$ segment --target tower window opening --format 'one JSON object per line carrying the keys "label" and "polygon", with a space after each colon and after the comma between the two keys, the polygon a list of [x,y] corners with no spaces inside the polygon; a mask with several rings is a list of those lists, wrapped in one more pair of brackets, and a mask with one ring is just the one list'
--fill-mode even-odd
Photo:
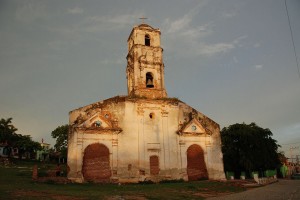
{"label": "tower window opening", "polygon": [[154,86],[153,81],[153,77],[152,73],[148,72],[147,74],[146,72],[146,87],[149,88],[153,88]]}
{"label": "tower window opening", "polygon": [[154,113],[150,113],[149,116],[150,119],[153,119],[154,117]]}
{"label": "tower window opening", "polygon": [[145,44],[146,46],[150,46],[150,37],[147,33],[145,36]]}

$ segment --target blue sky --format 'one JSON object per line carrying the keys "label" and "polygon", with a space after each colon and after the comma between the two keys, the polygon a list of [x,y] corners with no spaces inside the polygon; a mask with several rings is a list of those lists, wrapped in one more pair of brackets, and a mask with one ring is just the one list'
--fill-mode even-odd
{"label": "blue sky", "polygon": [[[300,76],[298,72],[284,0],[177,0],[169,1],[153,0],[149,1],[139,0],[112,0],[108,1],[90,0],[85,1],[73,0],[25,0],[21,1],[9,0],[0,0],[0,108],[1,118],[12,117],[14,125],[19,129],[18,133],[32,135],[33,139],[39,141],[43,138],[45,142],[55,144],[50,134],[57,126],[68,123],[68,112],[79,107],[118,95],[127,95],[126,71],[127,39],[133,27],[141,23],[140,17],[147,17],[146,23],[161,30],[162,47],[164,48],[165,80],[168,97],[177,97],[220,124],[221,128],[236,123],[256,123],[261,127],[271,129],[276,140],[287,150],[291,147],[300,146]],[[300,58],[300,0],[287,0],[287,4],[297,56]]]}

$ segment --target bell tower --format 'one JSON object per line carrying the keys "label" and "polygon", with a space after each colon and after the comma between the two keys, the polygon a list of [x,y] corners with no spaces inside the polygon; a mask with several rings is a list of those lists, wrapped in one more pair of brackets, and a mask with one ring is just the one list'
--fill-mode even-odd
{"label": "bell tower", "polygon": [[127,41],[128,45],[127,65],[126,74],[127,72],[127,77],[128,95],[131,96],[145,97],[151,99],[168,97],[167,96],[164,83],[164,66],[163,62],[162,55],[163,50],[160,45],[160,37],[161,33],[159,29],[155,29],[150,26],[146,24],[140,24],[139,26],[135,26],[131,32]]}

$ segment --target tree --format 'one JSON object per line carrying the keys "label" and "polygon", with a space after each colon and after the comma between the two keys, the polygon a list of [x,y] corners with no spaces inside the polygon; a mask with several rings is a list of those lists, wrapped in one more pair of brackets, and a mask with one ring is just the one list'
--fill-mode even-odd
{"label": "tree", "polygon": [[13,126],[15,125],[12,125],[12,118],[4,119],[2,118],[0,121],[0,143],[4,143],[8,145],[9,149],[9,155],[12,148],[18,148],[19,159],[20,158],[22,157],[23,153],[28,152],[29,154],[33,154],[36,150],[40,150],[41,148],[40,144],[37,142],[33,141],[29,135],[27,135],[17,134],[16,131],[19,130]]}
{"label": "tree", "polygon": [[0,121],[0,143],[6,143],[12,145],[10,144],[14,143],[17,137],[16,131],[19,130],[13,126],[12,123],[12,118],[4,119],[2,118]]}
{"label": "tree", "polygon": [[278,148],[281,145],[278,145],[276,140],[272,139],[272,132],[268,129],[264,129],[258,126],[254,122],[248,125],[244,123],[242,124],[234,124],[229,126],[222,129],[221,134],[222,144],[222,148],[224,164],[225,171],[234,171],[238,177],[241,171],[245,171],[249,173],[252,171],[260,171],[270,169],[275,169],[280,163],[278,155]]}
{"label": "tree", "polygon": [[17,147],[18,149],[18,155],[20,159],[21,159],[24,153],[27,152],[32,156],[32,154],[38,150],[41,150],[42,148],[40,144],[40,143],[33,141],[29,135],[24,135],[18,134],[18,138],[16,142],[15,143],[14,147]]}
{"label": "tree", "polygon": [[67,142],[68,136],[69,126],[68,124],[64,124],[66,125],[59,126],[53,131],[51,132],[51,136],[56,139],[56,144],[54,146],[56,150],[56,151],[60,152],[62,156],[66,157],[67,153]]}

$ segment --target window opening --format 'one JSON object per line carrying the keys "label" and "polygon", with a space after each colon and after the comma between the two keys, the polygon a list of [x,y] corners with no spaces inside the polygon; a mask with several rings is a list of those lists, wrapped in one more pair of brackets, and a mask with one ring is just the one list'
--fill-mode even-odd
{"label": "window opening", "polygon": [[147,33],[145,36],[145,44],[146,46],[150,46],[150,37]]}
{"label": "window opening", "polygon": [[150,119],[153,119],[154,117],[154,113],[150,113],[149,115]]}
{"label": "window opening", "polygon": [[146,87],[149,88],[153,88],[154,87],[153,82],[153,75],[149,72],[147,73],[146,74]]}
{"label": "window opening", "polygon": [[195,125],[191,125],[193,126],[191,127],[193,131],[196,131],[197,127]]}
{"label": "window opening", "polygon": [[95,123],[96,128],[97,127],[100,127],[102,123],[100,122],[102,121],[97,120]]}

